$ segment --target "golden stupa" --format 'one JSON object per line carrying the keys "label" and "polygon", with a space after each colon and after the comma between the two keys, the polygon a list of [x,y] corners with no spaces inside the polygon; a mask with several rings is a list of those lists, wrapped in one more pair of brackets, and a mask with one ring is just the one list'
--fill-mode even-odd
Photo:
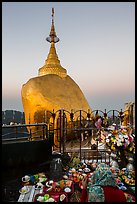
{"label": "golden stupa", "polygon": [[79,87],[72,78],[68,75],[66,70],[61,65],[57,55],[55,47],[55,43],[59,41],[59,39],[56,35],[54,24],[54,10],[52,7],[52,24],[50,34],[46,40],[51,43],[50,51],[43,67],[39,68],[38,75],[39,76],[29,79],[27,83],[23,84],[21,92],[22,97],[22,101],[25,115],[25,120],[26,124],[31,123],[43,122],[43,115],[45,111],[56,111],[60,109],[64,109],[68,111],[75,110],[84,110],[86,111],[91,110],[89,105],[84,95]]}

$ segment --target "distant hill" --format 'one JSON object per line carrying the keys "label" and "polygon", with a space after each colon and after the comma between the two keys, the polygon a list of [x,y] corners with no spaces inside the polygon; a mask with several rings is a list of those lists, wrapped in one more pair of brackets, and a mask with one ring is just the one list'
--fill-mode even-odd
{"label": "distant hill", "polygon": [[[15,123],[19,124],[19,123],[21,124],[25,124],[25,117],[24,112],[17,111],[13,110],[5,110],[7,111],[2,111],[2,125],[7,124],[5,125],[10,125],[11,123]],[[8,128],[2,128],[2,139],[17,137],[24,137],[27,135],[22,132],[28,132],[27,128],[25,127],[24,126],[23,130],[19,127],[18,129],[18,133],[16,133],[16,129],[10,128],[12,129]]]}
{"label": "distant hill", "polygon": [[21,123],[25,123],[25,117],[24,112],[17,111],[13,110],[5,110],[7,111],[2,111],[2,124],[7,124],[8,126],[11,122],[18,123],[16,124]]}

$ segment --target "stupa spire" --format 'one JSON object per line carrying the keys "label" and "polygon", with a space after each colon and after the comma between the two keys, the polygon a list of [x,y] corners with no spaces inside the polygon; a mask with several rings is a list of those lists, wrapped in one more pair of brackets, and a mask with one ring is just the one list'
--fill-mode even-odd
{"label": "stupa spire", "polygon": [[59,41],[59,39],[56,35],[54,24],[54,8],[52,8],[52,22],[51,29],[49,37],[46,38],[47,41],[51,43],[54,42],[55,43]]}
{"label": "stupa spire", "polygon": [[60,60],[58,59],[58,55],[57,55],[55,47],[55,42],[56,44],[59,40],[59,39],[56,35],[54,24],[54,8],[52,8],[52,23],[50,32],[49,37],[46,38],[47,41],[51,43],[51,45],[47,59],[45,61],[45,65],[41,68],[39,70],[39,76],[41,75],[54,74],[58,75],[62,77],[65,77],[67,74],[66,69],[63,68],[60,64]]}

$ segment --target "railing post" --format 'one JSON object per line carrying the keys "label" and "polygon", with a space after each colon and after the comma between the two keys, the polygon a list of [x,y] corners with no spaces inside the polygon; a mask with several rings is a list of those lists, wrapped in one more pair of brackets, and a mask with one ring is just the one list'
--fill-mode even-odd
{"label": "railing post", "polygon": [[122,117],[123,113],[121,108],[120,115],[120,125],[122,125]]}
{"label": "railing post", "polygon": [[61,152],[61,147],[62,133],[62,110],[59,111],[60,121],[60,135],[59,142],[60,154]]}
{"label": "railing post", "polygon": [[17,138],[17,134],[18,132],[17,127],[15,127],[16,131],[15,130],[16,134],[16,138]]}
{"label": "railing post", "polygon": [[13,109],[13,121],[15,124],[15,113]]}
{"label": "railing post", "polygon": [[44,134],[44,125],[42,126],[43,128],[43,139],[45,139]]}
{"label": "railing post", "polygon": [[[55,141],[55,129],[54,131],[55,125],[55,118],[53,116],[53,141]],[[53,152],[54,150],[54,144],[53,146]],[[57,138],[57,135],[56,136]]]}
{"label": "railing post", "polygon": [[115,122],[114,119],[114,109],[113,112],[113,122]]}
{"label": "railing post", "polygon": [[81,159],[81,109],[80,111],[80,161]]}
{"label": "railing post", "polygon": [[63,114],[62,112],[63,116],[62,121],[63,119],[62,124],[63,122],[62,126],[62,130],[63,144],[63,155],[66,150],[66,139],[65,126],[65,122],[66,116],[64,111],[63,109]]}
{"label": "railing post", "polygon": [[30,129],[30,133],[29,140],[33,139],[32,138],[31,131],[31,127]]}
{"label": "railing post", "polygon": [[30,123],[30,112],[29,114],[29,125]]}
{"label": "railing post", "polygon": [[130,108],[129,114],[130,118],[130,121],[129,119],[131,126],[132,124],[132,128],[134,124],[133,120],[134,122],[133,117],[133,103]]}

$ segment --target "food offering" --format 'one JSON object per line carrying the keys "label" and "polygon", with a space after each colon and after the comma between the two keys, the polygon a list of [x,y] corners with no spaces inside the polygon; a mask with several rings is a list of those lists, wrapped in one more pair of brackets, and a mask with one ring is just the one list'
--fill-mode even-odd
{"label": "food offering", "polygon": [[42,178],[46,178],[46,176],[44,172],[40,172],[42,173],[38,173],[38,177]]}
{"label": "food offering", "polygon": [[[89,168],[86,168],[82,169],[78,169],[78,171],[72,171],[72,175],[70,179],[75,183],[80,183],[78,182],[82,181],[82,179],[86,176],[90,177],[93,173],[91,171]],[[70,175],[70,170],[69,173]]]}
{"label": "food offering", "polygon": [[59,193],[56,193],[52,192],[50,193],[46,193],[36,194],[34,200],[34,202],[68,202],[68,197],[66,193],[61,193],[63,192]]}
{"label": "food offering", "polygon": [[125,179],[123,178],[124,181],[126,185],[133,186],[135,186],[135,179],[126,177]]}
{"label": "food offering", "polygon": [[90,169],[86,167],[85,169],[84,167],[84,173],[88,173],[92,171]]}
{"label": "food offering", "polygon": [[81,167],[79,170],[78,168],[78,172],[83,172],[83,169]]}
{"label": "food offering", "polygon": [[125,186],[123,182],[118,182],[118,188],[124,191],[128,190],[127,189],[127,187]]}
{"label": "food offering", "polygon": [[84,174],[83,172],[82,176],[81,174],[82,178],[79,182],[79,188],[82,189],[83,189],[82,182],[83,178],[86,177],[87,177],[87,182],[90,182],[91,180],[91,178],[93,174],[93,172],[89,172],[88,174]]}
{"label": "food offering", "polygon": [[73,181],[68,179],[67,180],[63,179],[61,180],[60,180],[56,182],[54,181],[50,181],[46,182],[46,184],[43,189],[44,194],[45,193],[50,192],[59,193],[63,192],[62,193],[64,192],[68,194],[72,194],[74,192],[74,188]]}
{"label": "food offering", "polygon": [[60,202],[65,201],[66,197],[67,196],[63,193],[62,195],[61,193],[59,200],[62,201]]}
{"label": "food offering", "polygon": [[43,189],[44,185],[42,183],[38,183],[35,185],[35,189]]}
{"label": "food offering", "polygon": [[64,174],[63,179],[68,179],[69,178],[66,174],[65,176]]}
{"label": "food offering", "polygon": [[31,189],[27,186],[23,186],[19,191],[21,194],[25,194],[29,192],[30,190]]}
{"label": "food offering", "polygon": [[118,179],[125,183],[127,185],[131,186],[135,186],[135,171],[130,172],[129,170],[128,172],[126,168],[121,169],[123,170],[119,170],[118,175]]}
{"label": "food offering", "polygon": [[30,176],[26,175],[23,177],[22,178],[22,182],[26,182],[25,183],[30,181]]}
{"label": "food offering", "polygon": [[67,169],[71,168],[77,170],[82,167],[83,164],[78,157],[75,156],[71,158],[71,160],[68,165]]}
{"label": "food offering", "polygon": [[39,174],[30,175],[26,175],[23,177],[22,178],[22,182],[23,186],[28,185],[36,185],[38,183],[42,183],[44,185],[47,180],[48,180],[47,176],[43,173],[37,173]]}
{"label": "food offering", "polygon": [[78,183],[80,181],[81,173],[77,172],[74,172],[72,175],[72,179],[71,179],[74,183]]}
{"label": "food offering", "polygon": [[50,180],[46,182],[46,186],[48,187],[52,187],[52,183],[55,181],[52,180]]}
{"label": "food offering", "polygon": [[71,188],[69,187],[65,187],[64,190],[64,192],[69,193],[71,192]]}
{"label": "food offering", "polygon": [[68,173],[68,178],[74,182],[75,183],[79,182],[79,175],[82,173],[75,170],[77,169],[73,168],[69,170]]}
{"label": "food offering", "polygon": [[37,176],[37,180],[36,178],[37,182],[44,184],[45,184],[45,183],[48,179],[46,175],[44,174],[46,173],[41,172],[43,173],[38,173]]}
{"label": "food offering", "polygon": [[45,183],[46,180],[47,182],[47,178],[45,177],[39,177],[39,182],[41,183]]}

